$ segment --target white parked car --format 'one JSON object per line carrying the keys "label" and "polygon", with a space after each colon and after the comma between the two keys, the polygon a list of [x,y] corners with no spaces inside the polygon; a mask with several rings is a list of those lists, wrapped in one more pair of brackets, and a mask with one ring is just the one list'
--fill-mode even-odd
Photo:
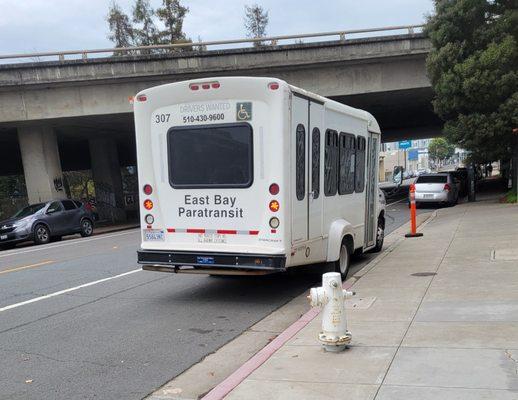
{"label": "white parked car", "polygon": [[451,205],[458,203],[460,182],[454,178],[452,174],[446,173],[437,173],[435,174],[422,174],[415,180],[415,198],[416,204],[428,202],[429,203],[441,203]]}

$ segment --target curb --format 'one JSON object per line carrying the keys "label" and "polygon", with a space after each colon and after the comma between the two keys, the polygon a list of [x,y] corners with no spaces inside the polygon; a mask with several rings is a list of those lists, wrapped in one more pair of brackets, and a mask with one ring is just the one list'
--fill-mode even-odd
{"label": "curb", "polygon": [[[296,321],[276,337],[267,345],[253,356],[235,371],[201,398],[203,400],[221,400],[246,379],[252,373],[268,360],[272,355],[284,345],[318,315],[320,314],[320,307],[313,307]],[[390,245],[371,261],[362,268],[352,277],[346,280],[342,286],[345,289],[349,289],[363,276],[373,268],[402,243],[405,238],[400,236],[395,242]],[[435,218],[437,214],[437,209],[429,215],[424,220],[419,226],[420,231],[427,223]],[[390,234],[397,234],[402,229],[408,230],[409,222],[408,222]]]}
{"label": "curb", "polygon": [[[104,230],[100,232],[96,233],[95,230],[95,224],[94,227],[94,234],[91,236],[97,236],[106,234],[119,232],[129,230],[136,229],[140,227],[140,225],[135,225],[122,227],[116,228],[109,230]],[[102,229],[102,226],[101,228],[98,229]]]}

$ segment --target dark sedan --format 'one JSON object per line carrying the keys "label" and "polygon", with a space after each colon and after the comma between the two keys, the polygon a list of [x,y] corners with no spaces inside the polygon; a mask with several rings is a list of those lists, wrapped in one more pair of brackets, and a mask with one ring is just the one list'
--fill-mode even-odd
{"label": "dark sedan", "polygon": [[0,246],[5,247],[11,247],[18,242],[31,240],[38,244],[48,243],[52,240],[60,240],[62,236],[80,233],[84,238],[93,234],[93,218],[90,211],[87,210],[81,202],[70,200],[56,200],[43,203],[30,205],[20,210],[12,217],[6,220],[0,221]]}

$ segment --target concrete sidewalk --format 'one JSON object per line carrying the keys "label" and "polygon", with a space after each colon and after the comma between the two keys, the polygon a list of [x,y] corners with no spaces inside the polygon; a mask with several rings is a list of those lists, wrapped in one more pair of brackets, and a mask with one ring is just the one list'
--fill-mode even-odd
{"label": "concrete sidewalk", "polygon": [[324,353],[316,338],[320,328],[320,315],[314,319],[231,392],[225,399],[318,399],[383,400],[418,399],[501,400],[518,399],[518,207],[489,200],[440,210],[423,226],[424,237],[401,240],[380,256],[375,266],[360,271],[352,288],[357,292],[356,299],[348,301],[348,326],[353,336],[351,348],[340,354]]}

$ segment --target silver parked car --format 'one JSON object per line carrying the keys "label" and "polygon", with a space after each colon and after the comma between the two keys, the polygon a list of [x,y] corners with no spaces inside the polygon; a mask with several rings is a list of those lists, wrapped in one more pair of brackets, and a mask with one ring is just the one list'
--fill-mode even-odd
{"label": "silver parked car", "polygon": [[415,180],[415,198],[416,204],[428,202],[429,203],[441,203],[451,205],[458,203],[459,193],[459,182],[451,173],[436,173],[434,174],[422,174]]}
{"label": "silver parked car", "polygon": [[0,221],[0,247],[12,247],[18,242],[32,240],[37,244],[42,244],[50,242],[52,240],[59,240],[62,236],[79,233],[84,237],[92,235],[93,231],[93,218],[90,211],[86,209],[82,203],[74,200],[57,200],[44,203],[40,203],[27,206],[20,210],[12,217],[6,220]]}

